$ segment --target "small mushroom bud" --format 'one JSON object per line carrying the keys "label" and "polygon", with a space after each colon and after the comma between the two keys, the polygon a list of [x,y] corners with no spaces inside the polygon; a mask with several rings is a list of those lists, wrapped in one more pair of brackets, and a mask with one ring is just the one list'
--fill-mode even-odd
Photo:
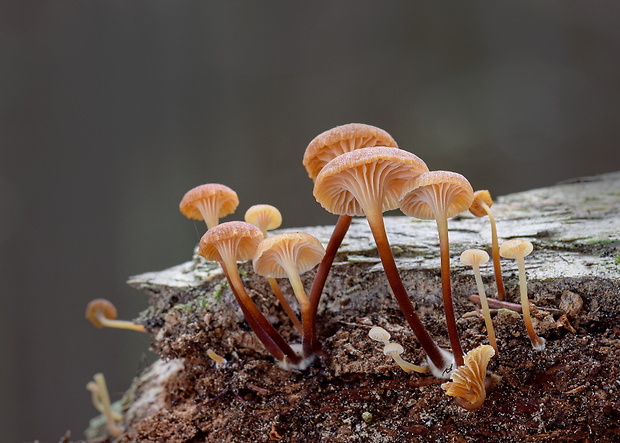
{"label": "small mushroom bud", "polygon": [[389,341],[391,337],[390,333],[383,328],[376,326],[372,328],[371,329],[368,334],[371,339],[382,342],[385,344],[389,343]]}

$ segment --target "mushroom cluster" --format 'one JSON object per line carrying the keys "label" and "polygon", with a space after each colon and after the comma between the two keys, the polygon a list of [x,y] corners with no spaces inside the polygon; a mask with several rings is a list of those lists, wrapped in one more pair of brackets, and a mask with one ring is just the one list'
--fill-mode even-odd
{"label": "mushroom cluster", "polygon": [[[340,216],[326,246],[316,238],[303,232],[269,234],[282,225],[282,215],[275,207],[263,204],[250,206],[243,220],[220,223],[220,219],[235,212],[240,200],[233,190],[223,184],[203,184],[188,191],[181,200],[179,209],[187,218],[205,221],[207,229],[199,241],[198,255],[220,264],[237,304],[255,335],[280,366],[290,370],[304,370],[311,365],[316,355],[325,355],[317,331],[317,312],[323,290],[336,255],[355,215],[366,217],[392,294],[426,356],[426,362],[421,365],[410,363],[400,356],[405,350],[401,344],[390,341],[390,333],[377,325],[370,330],[369,337],[383,344],[383,352],[406,372],[431,372],[434,377],[452,380],[442,385],[447,394],[456,398],[456,403],[467,409],[479,408],[486,397],[486,367],[492,357],[499,354],[489,306],[516,306],[523,314],[526,329],[534,349],[544,350],[545,340],[536,334],[531,320],[523,258],[533,250],[530,242],[514,239],[499,246],[495,219],[490,208],[493,202],[488,191],[474,191],[468,180],[460,174],[448,171],[430,171],[424,161],[412,153],[399,148],[393,138],[383,130],[366,124],[347,124],[324,132],[311,141],[303,155],[303,164],[314,185],[313,195],[323,208]],[[436,221],[441,267],[441,289],[450,351],[441,348],[427,330],[403,282],[390,246],[382,213],[399,208],[407,216]],[[492,234],[492,253],[498,298],[487,298],[479,267],[490,259],[486,251],[472,248],[462,253],[461,262],[473,268],[478,294],[472,297],[481,304],[490,345],[481,345],[465,354],[461,345],[454,307],[450,276],[451,270],[448,219],[468,210],[477,217],[489,216]],[[289,343],[252,299],[245,286],[237,264],[242,261],[252,261],[254,273],[266,278],[278,304],[300,337],[300,343]],[[96,300],[89,304],[86,316],[97,327],[110,326],[145,331],[144,325],[116,320],[116,309],[106,300]],[[499,256],[518,260],[521,305],[513,305],[506,301]],[[209,349],[206,354],[219,367],[225,366],[228,360]],[[301,275],[317,267],[309,292],[304,285]],[[286,279],[296,307],[291,305],[277,279]],[[103,397],[95,403],[104,406]],[[95,393],[95,384],[89,388]]]}

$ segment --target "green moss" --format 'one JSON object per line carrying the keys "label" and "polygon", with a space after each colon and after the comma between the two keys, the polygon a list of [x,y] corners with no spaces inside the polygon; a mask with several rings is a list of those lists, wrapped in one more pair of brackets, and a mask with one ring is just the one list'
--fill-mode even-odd
{"label": "green moss", "polygon": [[616,265],[620,265],[620,255],[617,255],[615,258],[615,263]]}
{"label": "green moss", "polygon": [[184,312],[189,312],[208,309],[213,305],[221,302],[222,291],[228,286],[228,282],[224,280],[214,286],[213,291],[199,296],[187,303],[174,305],[172,309]]}
{"label": "green moss", "polygon": [[611,243],[619,241],[616,239],[592,239],[587,241],[586,241],[582,244],[585,246],[605,245]]}

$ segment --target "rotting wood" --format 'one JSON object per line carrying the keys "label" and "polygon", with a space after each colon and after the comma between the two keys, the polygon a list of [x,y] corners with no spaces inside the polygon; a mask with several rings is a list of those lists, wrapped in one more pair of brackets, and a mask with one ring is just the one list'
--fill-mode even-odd
{"label": "rotting wood", "polygon": [[[534,251],[526,260],[530,298],[539,307],[537,328],[553,338],[545,355],[531,352],[524,331],[512,332],[520,321],[512,314],[501,312],[497,317],[501,356],[494,369],[503,374],[506,392],[519,390],[519,376],[536,385],[544,395],[528,404],[515,394],[514,410],[501,412],[504,421],[520,417],[518,409],[528,410],[557,400],[545,391],[559,369],[569,374],[571,362],[553,343],[558,340],[591,340],[591,324],[602,330],[600,340],[616,358],[592,363],[591,371],[605,372],[617,378],[606,388],[577,375],[574,383],[559,376],[554,388],[569,396],[597,388],[608,415],[620,414],[618,370],[603,366],[620,359],[617,331],[605,331],[620,320],[620,173],[610,173],[498,198],[493,207],[501,242],[511,238],[526,238],[534,244]],[[163,409],[175,409],[175,401],[188,411],[190,402],[161,394],[163,384],[179,387],[175,378],[190,359],[193,366],[202,364],[205,372],[214,370],[204,356],[208,347],[233,358],[239,367],[271,361],[243,324],[243,319],[232,303],[219,266],[194,255],[193,260],[163,271],[146,273],[130,278],[129,284],[150,294],[151,306],[140,318],[154,336],[153,348],[166,360],[157,362],[135,381],[124,403],[127,438],[143,431],[140,421]],[[348,381],[352,376],[361,383],[390,385],[389,391],[418,390],[433,378],[399,374],[365,337],[369,327],[378,322],[403,341],[406,349],[419,359],[422,355],[389,292],[366,220],[355,219],[345,239],[328,280],[319,313],[320,331],[330,358],[320,362],[329,379],[340,378],[347,380],[347,389],[329,394],[345,396],[353,409],[374,404],[363,395],[371,395]],[[420,313],[428,318],[440,311],[439,253],[436,223],[399,216],[385,217],[386,229],[400,270]],[[432,427],[421,418],[426,413],[413,404],[398,404],[405,413],[401,427],[377,413],[373,423],[364,423],[362,419],[341,420],[340,430],[318,425],[308,436],[309,440],[341,436],[343,442],[356,436],[377,441],[397,441],[411,429],[426,426],[420,441],[437,441]],[[489,220],[464,214],[449,221],[453,280],[459,316],[474,308],[465,297],[475,288],[471,270],[459,263],[458,256],[463,250],[476,247],[490,251]],[[590,436],[607,436],[597,423],[558,425],[553,418],[540,412],[538,425],[527,420],[514,426],[514,435],[532,438],[551,434],[562,437],[562,431],[582,433],[590,428]],[[264,425],[264,436],[276,427],[286,441],[303,441],[292,424],[287,435],[286,419],[297,406],[287,397],[292,406],[275,412]],[[251,268],[246,266],[248,287],[274,318],[279,318],[264,282],[252,275]],[[502,260],[509,301],[516,301],[516,264],[511,260]],[[465,343],[484,342],[485,338],[470,331],[480,329],[481,318],[460,318],[460,329],[466,331]],[[560,316],[560,298],[567,292],[583,300],[583,309]],[[315,371],[306,378],[293,373],[297,387],[311,399],[317,375]],[[283,232],[302,230],[327,243],[332,230],[330,226],[279,230]],[[529,373],[505,369],[526,356],[541,360],[530,364]],[[221,389],[239,394],[246,382],[262,385],[259,380],[234,379]],[[447,336],[440,322],[430,319],[432,334],[447,348]],[[446,399],[437,405],[436,415],[463,414]],[[491,296],[494,290],[492,262],[480,267]],[[327,403],[316,411],[310,401],[306,411],[325,418]],[[492,422],[492,414],[487,413],[488,428],[498,427],[497,436],[505,438],[501,426]],[[509,409],[511,404],[490,398],[490,404]],[[504,352],[513,345],[518,347],[512,359]],[[204,435],[211,435],[204,430],[192,430],[186,435]],[[454,435],[478,435],[470,431],[455,431]],[[216,396],[217,392],[206,392],[203,401]],[[372,396],[387,389],[372,387]],[[243,411],[226,418],[232,423]],[[416,401],[429,401],[420,392]],[[334,408],[332,413],[343,415],[343,409]],[[202,414],[191,409],[195,421]],[[186,369],[195,378],[202,373]],[[441,393],[438,383],[429,384],[434,389]],[[445,426],[463,427],[461,422]],[[312,273],[304,279],[308,286]],[[394,373],[392,382],[384,378]],[[260,425],[253,432],[262,433]]]}

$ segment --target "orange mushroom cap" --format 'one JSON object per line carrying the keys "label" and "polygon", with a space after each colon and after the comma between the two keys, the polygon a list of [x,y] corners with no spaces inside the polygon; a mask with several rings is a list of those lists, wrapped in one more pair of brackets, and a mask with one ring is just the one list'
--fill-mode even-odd
{"label": "orange mushroom cap", "polygon": [[265,235],[268,230],[276,229],[282,225],[282,215],[278,209],[271,205],[262,204],[251,206],[246,212],[244,217],[245,221],[258,227]]}
{"label": "orange mushroom cap", "polygon": [[490,207],[494,204],[490,192],[487,190],[479,190],[474,192],[474,198],[470,207],[469,210],[474,216],[479,217],[483,217],[487,215],[487,213],[483,207],[483,203]]}
{"label": "orange mushroom cap", "polygon": [[262,241],[257,248],[253,260],[253,264],[255,272],[266,277],[283,278],[288,276],[285,268],[287,262],[295,264],[299,274],[301,274],[315,267],[321,260],[325,253],[325,249],[319,240],[311,235],[304,233],[284,233],[273,236]]}
{"label": "orange mushroom cap", "polygon": [[398,202],[412,177],[428,170],[426,164],[417,156],[409,152],[397,148],[371,147],[345,153],[326,164],[315,180],[314,193],[315,198],[326,210],[335,214],[357,216],[365,215],[365,206],[369,204],[376,204],[377,198],[382,211],[392,210],[398,207]]}
{"label": "orange mushroom cap", "polygon": [[179,208],[181,212],[188,218],[198,220],[205,220],[204,212],[201,211],[201,207],[213,211],[213,215],[219,219],[234,212],[238,206],[239,202],[237,195],[232,189],[222,184],[211,183],[198,186],[188,191],[181,200]]}
{"label": "orange mushroom cap", "polygon": [[400,209],[404,214],[421,219],[429,220],[436,219],[436,210],[444,211],[447,218],[452,217],[470,208],[473,198],[473,190],[468,180],[460,174],[447,171],[430,171],[419,175],[410,182],[407,190],[400,202]]}
{"label": "orange mushroom cap", "polygon": [[109,301],[103,298],[95,299],[88,303],[86,310],[85,316],[92,324],[98,328],[102,328],[106,326],[100,321],[99,315],[102,315],[104,318],[112,320],[116,319],[118,315],[116,307]]}
{"label": "orange mushroom cap", "polygon": [[237,221],[223,223],[208,230],[202,237],[200,241],[198,254],[208,260],[217,261],[225,261],[225,254],[229,254],[236,260],[241,261],[248,260],[252,258],[260,241],[264,238],[260,229],[250,223]]}
{"label": "orange mushroom cap", "polygon": [[378,146],[393,147],[397,147],[397,144],[390,134],[379,128],[366,124],[352,123],[335,127],[320,134],[312,140],[306,149],[303,160],[303,163],[311,179],[315,179],[323,167],[330,161],[341,154],[362,148]]}
{"label": "orange mushroom cap", "polygon": [[495,351],[492,346],[486,345],[481,345],[468,352],[465,356],[465,364],[454,370],[450,375],[451,381],[441,385],[447,395],[456,397],[458,399],[457,403],[466,409],[470,410],[479,408],[483,403],[486,397],[486,390],[485,386],[486,370],[490,359],[495,355]]}

